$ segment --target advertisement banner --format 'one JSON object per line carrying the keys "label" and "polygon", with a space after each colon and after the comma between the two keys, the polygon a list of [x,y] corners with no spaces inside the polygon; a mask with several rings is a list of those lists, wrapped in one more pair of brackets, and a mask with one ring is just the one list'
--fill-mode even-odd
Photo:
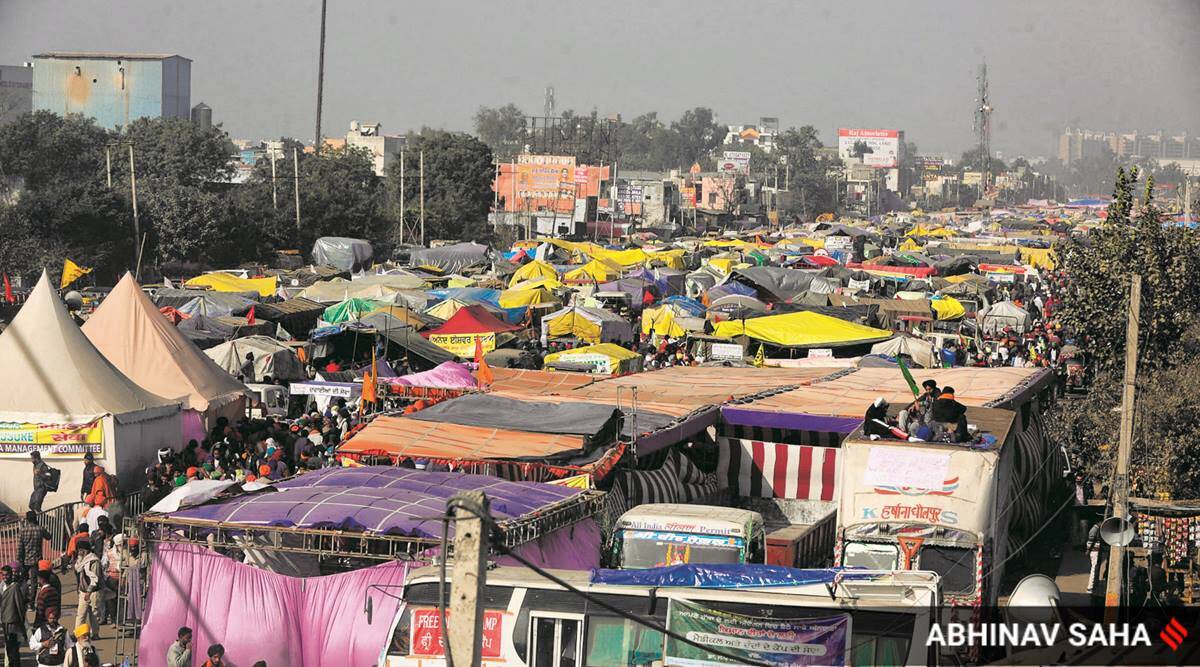
{"label": "advertisement banner", "polygon": [[474,358],[477,340],[479,341],[485,354],[496,349],[496,333],[481,333],[479,334],[435,334],[429,336],[429,341],[462,358]]}
{"label": "advertisement banner", "polygon": [[[416,608],[411,611],[410,632],[411,656],[440,656],[445,654],[445,642],[439,609],[434,608]],[[498,658],[502,656],[502,633],[504,612],[497,610],[484,610],[482,639],[480,655],[484,658]],[[445,613],[448,624],[450,613],[447,609]]]}
{"label": "advertisement banner", "polygon": [[712,609],[686,601],[672,599],[668,611],[668,629],[698,643],[709,646],[744,660],[737,662],[668,637],[665,642],[664,666],[711,667],[752,663],[795,666],[807,665],[846,666],[851,632],[850,614],[839,614],[826,617],[803,619],[783,619],[747,616]]}
{"label": "advertisement banner", "polygon": [[749,175],[750,167],[751,153],[746,151],[724,151],[722,159],[717,164],[717,171],[723,173],[731,173]]}
{"label": "advertisement banner", "polygon": [[[574,156],[530,155],[518,155],[516,169],[518,197],[529,199],[569,199],[573,197],[577,174]],[[586,183],[586,168],[583,175]]]}
{"label": "advertisement banner", "polygon": [[854,146],[861,142],[869,150],[862,155],[863,165],[882,168],[890,168],[897,167],[899,163],[902,133],[897,130],[871,129],[858,129],[838,128],[838,148],[839,156],[843,158],[854,158]]}
{"label": "advertisement banner", "polygon": [[30,452],[37,450],[46,458],[79,458],[89,451],[98,458],[104,455],[103,440],[103,423],[100,418],[91,422],[82,424],[65,423],[46,423],[0,422],[0,458],[15,458],[28,459]]}
{"label": "advertisement banner", "polygon": [[289,395],[307,395],[338,398],[349,398],[361,394],[362,388],[361,383],[319,382],[297,382],[289,384]]}
{"label": "advertisement banner", "polygon": [[587,185],[589,181],[588,167],[575,167],[574,172],[574,183],[577,185]]}
{"label": "advertisement banner", "polygon": [[564,355],[561,360],[568,363],[587,365],[592,367],[591,373],[600,374],[614,374],[614,369],[612,364],[613,358],[606,355],[597,353],[581,353],[577,354]]}
{"label": "advertisement banner", "polygon": [[738,344],[724,343],[712,343],[710,351],[711,358],[717,360],[742,360],[745,355],[744,347]]}

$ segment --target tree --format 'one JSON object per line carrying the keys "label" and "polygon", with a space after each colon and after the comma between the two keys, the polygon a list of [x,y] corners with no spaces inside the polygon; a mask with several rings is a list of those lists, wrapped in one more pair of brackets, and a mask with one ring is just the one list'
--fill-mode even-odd
{"label": "tree", "polygon": [[510,103],[502,107],[496,108],[481,106],[474,116],[474,126],[476,134],[480,140],[489,146],[497,159],[503,161],[510,161],[523,151],[527,135],[526,114],[514,104]]}
{"label": "tree", "polygon": [[[188,186],[204,187],[228,181],[234,171],[230,159],[234,152],[234,146],[220,125],[203,128],[183,118],[143,118],[134,119],[116,138],[122,144],[132,143],[134,147],[134,159],[140,186],[143,179]],[[123,145],[119,150],[125,152],[118,159],[126,168],[114,170],[114,181],[128,182],[127,150]]]}
{"label": "tree", "polygon": [[110,140],[109,133],[95,124],[93,120],[74,113],[64,117],[45,110],[25,114],[13,122],[0,126],[0,175],[18,176],[23,179],[25,188],[35,190],[53,182],[64,181],[99,183],[104,180],[105,146]]}
{"label": "tree", "polygon": [[726,128],[715,121],[715,113],[707,107],[697,107],[683,113],[679,119],[671,124],[671,129],[677,136],[674,166],[688,167],[695,162],[709,159],[712,153],[725,137]]}
{"label": "tree", "polygon": [[[410,134],[405,169],[405,204],[410,221],[419,214],[420,181],[416,156],[424,150],[425,170],[425,203],[426,239],[459,239],[489,243],[493,234],[487,218],[493,202],[492,184],[494,177],[493,155],[487,144],[470,135],[426,128],[418,134]],[[399,161],[394,161],[388,166],[387,186],[394,202],[399,201],[400,173]]]}
{"label": "tree", "polygon": [[785,171],[788,187],[792,194],[788,199],[787,212],[800,215],[807,220],[812,220],[822,213],[837,211],[839,201],[837,176],[841,169],[841,159],[823,156],[820,152],[823,145],[814,126],[803,126],[799,128],[790,128],[777,136],[773,153],[781,162]]}
{"label": "tree", "polygon": [[[978,146],[963,153],[960,159],[959,165],[962,171],[982,171],[985,166],[985,156]],[[986,165],[992,174],[997,174],[1007,171],[1007,167],[1003,161],[994,156],[990,156],[986,161]]]}

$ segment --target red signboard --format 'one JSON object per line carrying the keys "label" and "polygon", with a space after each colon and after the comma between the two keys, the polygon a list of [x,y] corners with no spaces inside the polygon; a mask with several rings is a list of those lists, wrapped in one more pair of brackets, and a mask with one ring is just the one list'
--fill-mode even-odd
{"label": "red signboard", "polygon": [[[444,655],[445,648],[439,610],[435,608],[417,608],[412,610],[410,624],[410,656],[439,656]],[[481,656],[485,658],[499,658],[502,653],[502,621],[504,612],[497,610],[484,610]],[[450,614],[447,610],[446,615],[448,620]]]}

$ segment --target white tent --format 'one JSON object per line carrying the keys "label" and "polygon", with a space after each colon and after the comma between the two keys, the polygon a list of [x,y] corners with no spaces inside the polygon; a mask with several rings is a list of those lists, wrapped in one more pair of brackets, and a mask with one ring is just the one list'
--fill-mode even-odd
{"label": "white tent", "polygon": [[1029,312],[1011,301],[1003,301],[991,305],[980,311],[976,317],[983,333],[993,335],[999,333],[1006,327],[1011,327],[1012,331],[1019,334],[1025,333],[1032,325],[1032,317]]}
{"label": "white tent", "polygon": [[220,416],[227,416],[232,423],[244,410],[246,387],[202,353],[200,349],[163,316],[142,290],[131,274],[127,273],[82,327],[83,332],[104,356],[139,385],[155,394],[182,401],[184,408],[201,414],[207,427]]}
{"label": "white tent", "polygon": [[903,355],[910,357],[914,362],[923,368],[934,368],[938,366],[933,343],[925,339],[904,335],[899,335],[886,341],[874,344],[871,348],[871,353],[896,357]]}
{"label": "white tent", "polygon": [[91,451],[99,463],[118,476],[126,490],[137,487],[145,466],[153,461],[159,447],[178,448],[181,444],[180,403],[146,391],[109,362],[91,343],[68,314],[44,271],[32,294],[0,338],[0,367],[4,372],[4,382],[0,384],[0,466],[6,481],[0,488],[0,501],[15,511],[25,510],[32,488],[29,452],[37,448],[49,464],[63,471],[58,492],[48,495],[44,508],[79,499],[83,453]]}
{"label": "white tent", "polygon": [[235,377],[239,375],[247,353],[253,353],[255,364],[255,379],[260,381],[265,377],[286,380],[307,380],[303,365],[293,349],[267,336],[249,336],[227,342],[204,351],[206,355],[231,375]]}

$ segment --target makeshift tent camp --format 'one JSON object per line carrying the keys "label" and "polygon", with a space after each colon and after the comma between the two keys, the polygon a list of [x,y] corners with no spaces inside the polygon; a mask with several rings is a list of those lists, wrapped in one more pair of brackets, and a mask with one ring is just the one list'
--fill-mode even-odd
{"label": "makeshift tent camp", "polygon": [[474,305],[487,311],[497,318],[505,317],[505,311],[497,306],[488,302],[456,298],[448,298],[424,310],[424,314],[438,319],[444,322],[449,320],[462,309]]}
{"label": "makeshift tent camp", "polygon": [[184,409],[198,413],[207,428],[220,416],[227,416],[233,423],[244,410],[246,387],[219,367],[161,315],[130,273],[126,273],[82,328],[85,335],[110,362],[141,387],[157,395],[181,402]]}
{"label": "makeshift tent camp", "polygon": [[642,371],[642,356],[623,347],[609,343],[602,343],[550,354],[544,359],[546,369],[574,370],[584,367],[590,367],[590,372],[598,374],[619,375]]}
{"label": "makeshift tent camp", "polygon": [[552,338],[575,338],[591,343],[616,342],[631,342],[633,338],[632,326],[624,319],[604,309],[572,305],[546,315],[541,319],[541,340],[544,346]]}
{"label": "makeshift tent camp", "polygon": [[238,328],[229,323],[226,319],[201,315],[195,315],[177,324],[178,331],[201,349],[207,349],[233,339],[239,337]]}
{"label": "makeshift tent camp", "polygon": [[366,299],[350,298],[328,307],[324,311],[322,319],[331,324],[337,324],[348,321],[360,319],[362,316],[378,309],[378,303]]}
{"label": "makeshift tent camp", "polygon": [[286,380],[301,380],[306,378],[303,366],[293,349],[265,336],[251,336],[230,341],[204,351],[206,355],[232,376],[237,377],[248,353],[254,354],[256,380],[260,380],[268,376],[275,379]]}
{"label": "makeshift tent camp", "polygon": [[78,328],[56,294],[45,271],[24,304],[0,337],[0,367],[4,372],[4,382],[0,386],[0,419],[6,444],[0,455],[0,467],[6,481],[0,489],[0,501],[12,512],[26,509],[32,488],[29,452],[37,449],[50,464],[62,470],[59,492],[51,493],[44,502],[45,508],[79,500],[81,466],[62,463],[79,461],[85,452],[92,451],[97,463],[134,485],[159,447],[179,448],[181,434],[180,403],[144,390],[107,360]]}
{"label": "makeshift tent camp", "polygon": [[212,272],[190,279],[184,284],[190,287],[208,287],[217,292],[254,292],[265,297],[275,295],[277,288],[277,281],[276,277],[257,278],[253,279],[239,277],[228,273],[218,272]]}
{"label": "makeshift tent camp", "polygon": [[491,351],[497,347],[497,334],[521,330],[520,326],[507,324],[494,316],[480,305],[470,305],[460,309],[440,326],[422,334],[431,342],[462,358],[471,358],[475,355],[477,344],[481,346],[484,353]]}
{"label": "makeshift tent camp", "polygon": [[1012,331],[1019,334],[1024,333],[1029,329],[1032,323],[1032,317],[1029,312],[1017,305],[1011,301],[1003,301],[991,305],[979,311],[977,318],[981,331],[985,334],[992,335],[1001,333],[1005,327],[1010,327]]}
{"label": "makeshift tent camp", "polygon": [[860,325],[810,311],[803,311],[743,320],[729,320],[715,324],[714,335],[727,338],[743,335],[753,339],[782,347],[835,347],[878,342],[891,337],[894,332]]}
{"label": "makeshift tent camp", "polygon": [[342,278],[335,278],[330,280],[316,283],[299,292],[296,296],[326,304],[336,303],[349,298],[358,298],[399,305],[417,309],[425,309],[429,297],[416,288],[412,289],[396,287],[397,282],[412,282],[407,279],[403,281],[379,280],[374,279],[346,280]]}
{"label": "makeshift tent camp", "polygon": [[332,266],[340,270],[356,272],[366,267],[373,255],[373,250],[370,244],[365,240],[342,237],[323,237],[316,240],[313,247],[312,256],[314,264]]}
{"label": "makeshift tent camp", "polygon": [[808,290],[816,276],[815,273],[778,267],[749,267],[735,270],[731,277],[731,281],[738,282],[753,288],[758,294],[775,301],[784,301]]}
{"label": "makeshift tent camp", "polygon": [[239,294],[212,292],[207,292],[198,295],[178,307],[179,312],[189,316],[202,315],[210,317],[216,317],[234,315],[244,315],[250,308],[258,303]]}
{"label": "makeshift tent camp", "polygon": [[355,331],[372,331],[383,336],[386,340],[384,347],[385,357],[394,359],[402,357],[408,360],[410,366],[424,370],[454,359],[454,355],[427,340],[415,329],[405,324],[405,322],[385,312],[377,311],[365,316],[355,324],[360,325]]}
{"label": "makeshift tent camp", "polygon": [[409,266],[432,266],[450,273],[461,273],[470,268],[485,268],[490,263],[491,251],[489,246],[471,242],[466,242],[434,248],[413,248],[408,252]]}
{"label": "makeshift tent camp", "polygon": [[557,279],[557,272],[553,266],[537,259],[522,266],[515,271],[512,276],[509,283],[510,287],[523,281],[540,278],[553,278]]}
{"label": "makeshift tent camp", "polygon": [[938,366],[933,343],[925,339],[904,335],[899,335],[891,339],[876,344],[871,347],[871,355],[885,355],[891,357],[906,356],[921,368],[933,368]]}

